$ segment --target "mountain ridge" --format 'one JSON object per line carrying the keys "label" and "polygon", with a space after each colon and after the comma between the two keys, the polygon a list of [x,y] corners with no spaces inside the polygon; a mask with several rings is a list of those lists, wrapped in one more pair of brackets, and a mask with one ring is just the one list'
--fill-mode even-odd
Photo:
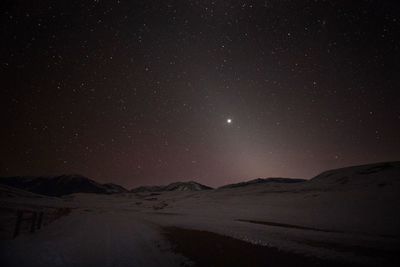
{"label": "mountain ridge", "polygon": [[[0,177],[0,184],[38,194],[48,196],[58,197],[75,193],[94,193],[101,194],[155,192],[180,191],[195,191],[212,190],[213,188],[194,181],[178,182],[174,182],[167,185],[141,186],[129,190],[115,183],[108,183],[102,184],[83,176],[75,174],[70,175],[48,176],[24,176]],[[347,167],[328,170],[321,173],[308,180],[304,179],[275,177],[265,178],[258,178],[242,182],[224,185],[216,189],[226,189],[237,188],[267,184],[302,184],[307,187],[334,187],[346,185],[369,184],[375,184],[382,187],[388,184],[400,182],[400,178],[397,173],[400,173],[400,161],[392,161],[388,162],[381,162]]]}
{"label": "mountain ridge", "polygon": [[140,186],[132,189],[129,191],[135,193],[146,192],[154,192],[175,191],[197,191],[210,190],[214,188],[199,183],[194,181],[188,181],[186,182],[174,182],[164,186],[157,185],[155,186]]}
{"label": "mountain ridge", "polygon": [[128,190],[119,185],[110,183],[106,184],[101,184],[84,176],[76,174],[72,174],[70,175],[48,176],[22,176],[0,177],[0,184],[9,186],[34,193],[49,196],[54,196],[58,197],[75,193],[92,193],[107,194],[128,192]]}
{"label": "mountain ridge", "polygon": [[272,183],[296,183],[308,181],[306,179],[294,178],[271,177],[268,178],[258,178],[246,181],[235,183],[224,185],[217,188],[220,189],[224,189],[242,187],[259,184]]}

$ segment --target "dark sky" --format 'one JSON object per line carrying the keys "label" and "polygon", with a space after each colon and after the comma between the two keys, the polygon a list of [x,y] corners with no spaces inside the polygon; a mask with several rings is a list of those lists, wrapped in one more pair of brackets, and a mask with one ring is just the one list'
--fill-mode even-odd
{"label": "dark sky", "polygon": [[397,1],[291,1],[283,0],[261,1],[184,0],[176,1],[101,1],[27,1],[1,1],[0,56],[1,91],[0,176],[78,173],[102,182],[114,182],[130,187],[145,184],[161,184],[181,180],[195,180],[213,186],[252,178],[276,176],[309,178],[324,170],[343,166],[400,159],[400,9]]}

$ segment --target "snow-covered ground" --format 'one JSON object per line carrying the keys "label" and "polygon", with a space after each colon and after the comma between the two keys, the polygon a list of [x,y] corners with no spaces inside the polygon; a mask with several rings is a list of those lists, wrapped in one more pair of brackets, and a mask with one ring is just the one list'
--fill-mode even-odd
{"label": "snow-covered ground", "polygon": [[307,182],[288,184],[259,184],[236,188],[209,190],[195,192],[185,191],[128,193],[109,195],[85,194],[76,194],[64,197],[62,201],[52,198],[2,197],[1,201],[7,204],[28,202],[32,204],[65,206],[74,208],[72,213],[56,221],[34,234],[20,236],[13,240],[0,240],[0,250],[3,266],[179,266],[186,261],[184,257],[174,253],[172,247],[163,236],[163,228],[170,226],[207,231],[247,241],[252,243],[319,258],[342,262],[381,266],[395,265],[400,248],[400,220],[398,215],[400,200],[400,190],[399,163],[389,168],[368,167],[348,169],[325,173]]}
{"label": "snow-covered ground", "polygon": [[180,261],[180,257],[164,250],[167,244],[163,241],[157,226],[142,221],[137,213],[123,211],[101,210],[87,211],[79,210],[43,228],[40,232],[34,234],[21,236],[16,239],[1,244],[1,252],[2,266],[104,266],[177,266]]}

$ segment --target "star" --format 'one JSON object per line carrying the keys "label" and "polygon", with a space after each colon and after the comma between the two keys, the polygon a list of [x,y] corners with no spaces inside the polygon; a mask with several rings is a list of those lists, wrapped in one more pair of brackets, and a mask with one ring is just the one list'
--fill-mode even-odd
{"label": "star", "polygon": [[[279,6],[266,1],[244,1],[240,4],[226,4],[234,1],[192,1],[187,6],[183,0],[161,6],[157,1],[147,1],[143,8],[138,8],[134,1],[111,1],[89,0],[63,5],[59,0],[32,6],[27,0],[1,5],[5,18],[0,21],[8,31],[0,31],[0,51],[6,51],[0,60],[0,69],[7,72],[1,80],[5,91],[0,109],[0,121],[7,131],[0,131],[1,149],[9,154],[0,158],[0,176],[12,176],[20,174],[74,172],[83,173],[96,180],[122,183],[127,187],[175,182],[178,177],[197,177],[200,182],[216,186],[236,182],[233,177],[250,177],[277,175],[291,175],[309,178],[319,170],[340,167],[341,162],[349,165],[400,158],[400,142],[394,142],[400,134],[400,116],[394,96],[400,83],[399,66],[395,63],[398,56],[400,36],[395,33],[400,21],[390,4],[379,4],[380,16],[376,16],[373,3],[361,6],[355,1],[344,1],[326,6],[316,1],[283,1]],[[281,158],[293,162],[289,168],[284,167]],[[75,42],[67,45],[63,42],[72,36]],[[311,16],[297,16],[301,9]],[[317,163],[314,159],[325,159],[324,165]],[[329,8],[333,15],[327,17],[325,8]],[[284,23],[273,23],[280,17]],[[322,43],[324,49],[313,49]]]}

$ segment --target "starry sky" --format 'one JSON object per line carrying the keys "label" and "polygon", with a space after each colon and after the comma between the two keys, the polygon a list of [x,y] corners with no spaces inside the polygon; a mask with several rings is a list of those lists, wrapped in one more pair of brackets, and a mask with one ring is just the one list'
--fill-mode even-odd
{"label": "starry sky", "polygon": [[1,128],[0,137],[0,175],[48,175],[79,173],[101,182],[114,182],[128,187],[191,180],[214,186],[260,177],[277,177],[309,178],[327,169],[359,164],[400,159],[400,5],[394,1],[300,1],[276,0],[258,1],[194,0],[158,1],[98,0],[38,1],[6,0],[0,2],[0,112]]}

